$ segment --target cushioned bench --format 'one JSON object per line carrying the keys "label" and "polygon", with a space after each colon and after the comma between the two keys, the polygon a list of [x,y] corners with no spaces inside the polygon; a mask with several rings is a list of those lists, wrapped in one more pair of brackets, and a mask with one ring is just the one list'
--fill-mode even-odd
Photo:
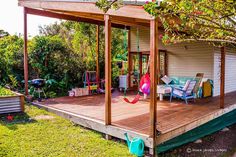
{"label": "cushioned bench", "polygon": [[169,85],[172,86],[177,86],[181,87],[182,86],[183,87],[187,81],[188,80],[193,80],[196,78],[192,77],[181,77],[173,76],[175,77],[170,77],[171,81],[172,80]]}
{"label": "cushioned bench", "polygon": [[[179,76],[172,76],[168,78],[172,81],[167,85],[164,86],[167,86],[180,88],[184,86],[187,81],[188,80],[192,80],[190,81],[194,80],[198,80],[197,81],[199,80],[194,77]],[[196,97],[200,97],[201,96],[201,92],[202,90],[200,86],[199,91]]]}

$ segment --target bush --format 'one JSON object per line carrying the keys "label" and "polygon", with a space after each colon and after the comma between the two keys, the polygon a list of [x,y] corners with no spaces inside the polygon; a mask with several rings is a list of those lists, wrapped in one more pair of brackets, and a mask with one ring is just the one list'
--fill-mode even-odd
{"label": "bush", "polygon": [[15,94],[10,90],[0,86],[0,97],[7,96],[14,96]]}
{"label": "bush", "polygon": [[[95,25],[83,23],[64,21],[66,22],[56,23],[48,26],[40,27],[40,36],[36,36],[31,39],[28,44],[29,62],[29,80],[37,78],[42,78],[47,80],[45,91],[51,97],[59,96],[63,95],[67,95],[67,91],[74,87],[83,87],[82,75],[86,71],[96,71],[96,29]],[[0,38],[0,57],[2,58],[0,61],[0,84],[4,85],[8,84],[13,89],[22,90],[24,85],[19,83],[24,79],[23,66],[23,42],[22,38],[15,36],[9,36],[11,35]],[[112,29],[113,33],[112,42],[112,58],[115,58],[116,56],[125,52],[123,45],[124,33],[121,29]],[[100,50],[99,54],[100,74],[101,78],[104,78],[104,65],[105,67],[104,58],[104,38],[103,27],[100,27]],[[118,87],[118,80],[119,70],[116,64],[113,64],[112,69],[112,87]],[[30,91],[32,91],[32,87],[30,87]]]}

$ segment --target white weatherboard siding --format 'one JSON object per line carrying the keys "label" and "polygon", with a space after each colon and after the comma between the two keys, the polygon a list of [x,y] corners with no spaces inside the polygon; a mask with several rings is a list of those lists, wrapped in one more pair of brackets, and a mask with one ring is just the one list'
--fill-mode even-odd
{"label": "white weatherboard siding", "polygon": [[[214,96],[220,95],[220,49],[211,46],[205,42],[191,42],[175,44],[167,46],[163,45],[159,39],[158,49],[167,50],[168,64],[168,76],[189,76],[194,77],[198,73],[204,73],[204,77],[214,80]],[[229,48],[225,50],[227,51],[226,58],[226,69],[225,92],[228,93],[236,90],[236,49],[229,49]],[[139,27],[139,41],[140,51],[150,51],[150,33],[149,28],[145,28]],[[131,51],[137,51],[137,31],[136,27],[131,27]],[[159,34],[163,34],[163,30],[159,30]]]}
{"label": "white weatherboard siding", "polygon": [[[225,93],[230,93],[228,92],[236,91],[236,49],[228,49],[227,47],[226,51],[226,55],[225,60],[226,64],[225,69]],[[220,95],[220,74],[221,58],[220,49],[216,48],[214,52],[215,52],[214,55],[214,96]]]}
{"label": "white weatherboard siding", "polygon": [[204,77],[211,79],[213,79],[213,47],[206,43],[202,42],[193,42],[189,43],[185,43],[175,44],[168,46],[166,46],[168,57],[168,75],[171,76],[186,76],[195,77],[197,73],[204,73]]}
{"label": "white weatherboard siding", "polygon": [[[173,76],[189,76],[193,77],[198,73],[204,73],[207,78],[213,79],[213,47],[203,42],[199,42],[185,43],[177,44],[166,46],[162,44],[161,40],[159,40],[158,47],[160,49],[167,50],[168,58],[168,75]],[[150,51],[150,33],[149,28],[141,28],[140,26],[139,31],[139,43],[140,51]],[[131,27],[131,51],[137,51],[137,28],[135,27]],[[163,30],[159,30],[159,34],[163,34]]]}
{"label": "white weatherboard siding", "polygon": [[[138,28],[138,32],[136,27],[131,27],[131,38],[130,36],[131,40],[131,52],[137,52],[137,46],[139,42],[139,48],[140,52],[145,51],[150,51],[150,30],[151,29],[142,27]],[[161,41],[160,39],[158,44],[159,49],[165,49]],[[159,34],[162,34],[163,31],[159,31]],[[138,39],[137,37],[138,35]]]}

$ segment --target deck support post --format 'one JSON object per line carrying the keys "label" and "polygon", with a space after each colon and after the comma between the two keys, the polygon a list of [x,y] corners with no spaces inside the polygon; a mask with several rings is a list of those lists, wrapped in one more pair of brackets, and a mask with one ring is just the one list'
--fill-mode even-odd
{"label": "deck support post", "polygon": [[221,75],[220,84],[220,108],[224,108],[225,96],[225,57],[226,53],[225,51],[225,47],[223,47],[225,46],[221,47],[221,73],[220,77]]}
{"label": "deck support post", "polygon": [[23,12],[24,16],[24,76],[25,90],[25,94],[27,97],[28,93],[28,57],[27,42],[27,11],[25,7],[24,8],[23,10],[24,14]]}
{"label": "deck support post", "polygon": [[99,38],[100,34],[100,25],[97,25],[96,28],[96,75],[98,76],[96,76],[98,84],[97,87],[99,90],[100,84],[99,85],[100,82],[100,71],[99,60],[99,56],[100,42],[100,36]]}
{"label": "deck support post", "polygon": [[129,30],[128,33],[128,87],[131,87],[131,71],[132,67],[131,52],[131,30]]}
{"label": "deck support post", "polygon": [[158,49],[158,23],[157,18],[155,18],[150,21],[150,77],[151,81],[150,98],[150,136],[153,140],[153,156],[156,156],[156,116],[157,98],[157,63],[159,54]]}
{"label": "deck support post", "polygon": [[107,134],[105,136],[106,141],[107,140],[111,140],[112,138],[113,137]]}
{"label": "deck support post", "polygon": [[138,56],[139,54],[139,67],[140,79],[142,76],[142,72],[143,74],[142,69],[142,52],[139,52]]}
{"label": "deck support post", "polygon": [[104,29],[105,31],[105,125],[110,125],[111,123],[111,20],[109,15],[107,14],[104,15],[105,25]]}

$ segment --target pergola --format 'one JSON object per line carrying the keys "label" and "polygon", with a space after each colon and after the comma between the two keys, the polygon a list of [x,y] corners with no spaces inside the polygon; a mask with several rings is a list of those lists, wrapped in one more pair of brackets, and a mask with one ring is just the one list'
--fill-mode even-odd
{"label": "pergola", "polygon": [[[150,119],[150,128],[149,135],[153,142],[153,154],[155,154],[156,138],[156,128],[157,122],[156,118],[157,98],[157,86],[158,74],[160,70],[157,65],[159,59],[158,42],[158,28],[161,24],[158,22],[158,18],[153,17],[146,13],[143,8],[139,5],[125,5],[121,8],[117,10],[110,10],[105,14],[95,6],[93,2],[86,2],[71,0],[62,0],[64,1],[56,0],[19,0],[19,5],[24,7],[24,68],[25,90],[25,94],[28,95],[28,61],[27,38],[27,15],[29,14],[42,16],[74,21],[95,24],[97,25],[97,45],[96,52],[98,57],[99,51],[99,27],[104,24],[105,40],[105,116],[105,125],[111,125],[112,120],[111,105],[111,45],[111,27],[122,28],[129,28],[130,26],[143,27],[149,27],[150,31],[150,76],[151,82],[149,111]],[[225,62],[225,50],[224,46],[221,50],[221,98],[220,107],[223,108],[224,106]],[[129,39],[128,50],[130,53],[130,36]],[[98,58],[97,60],[97,72],[99,70]],[[109,139],[109,135],[105,136]],[[130,64],[130,57],[129,59],[129,66]]]}

